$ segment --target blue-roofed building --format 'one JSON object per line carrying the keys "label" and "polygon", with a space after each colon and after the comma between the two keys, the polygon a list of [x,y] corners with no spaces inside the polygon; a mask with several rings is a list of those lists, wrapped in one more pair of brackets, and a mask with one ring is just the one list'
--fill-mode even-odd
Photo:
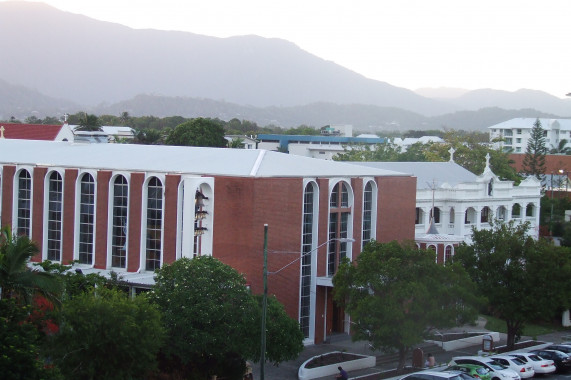
{"label": "blue-roofed building", "polygon": [[336,129],[330,127],[332,133],[317,135],[289,135],[267,134],[259,134],[257,138],[259,142],[258,148],[274,151],[286,152],[290,154],[315,158],[328,160],[332,160],[335,155],[339,153],[344,153],[346,147],[350,148],[351,145],[373,145],[385,143],[387,139],[379,137],[368,135],[353,137],[347,131],[345,136]]}

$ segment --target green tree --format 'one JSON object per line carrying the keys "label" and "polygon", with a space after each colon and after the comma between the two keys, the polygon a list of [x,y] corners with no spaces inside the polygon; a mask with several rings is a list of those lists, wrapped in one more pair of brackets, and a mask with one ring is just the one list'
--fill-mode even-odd
{"label": "green tree", "polygon": [[[245,369],[245,360],[259,361],[260,355],[261,319],[261,297],[251,295],[245,285],[244,277],[232,268],[209,256],[201,256],[193,259],[183,258],[163,267],[156,272],[156,284],[151,293],[154,302],[158,304],[164,315],[163,321],[169,338],[162,350],[163,368],[175,368],[182,376],[202,378],[208,375],[215,375],[241,379]],[[273,297],[268,297],[266,332],[267,348],[266,359],[274,364],[297,357],[303,348],[303,335],[296,320],[291,319],[285,312],[284,307]]]}
{"label": "green tree", "polygon": [[346,146],[344,148],[344,153],[339,153],[333,157],[333,161],[365,161],[363,162],[372,161],[396,161],[401,150],[396,146],[389,142],[383,144],[365,145],[358,144]]}
{"label": "green tree", "polygon": [[228,145],[229,148],[238,149],[244,149],[244,140],[241,138],[233,138],[232,141],[229,142]]}
{"label": "green tree", "polygon": [[30,321],[29,317],[33,310],[30,306],[18,304],[15,299],[7,299],[1,298],[0,303],[0,371],[2,379],[7,380],[34,379],[58,379],[57,372],[55,369],[46,368],[40,354],[41,336],[37,327]]}
{"label": "green tree", "polygon": [[565,139],[561,139],[559,143],[556,148],[552,148],[550,151],[551,154],[554,154],[567,155],[571,153],[571,149],[570,148],[566,146],[569,140]]}
{"label": "green tree", "polygon": [[541,180],[545,173],[545,157],[547,150],[545,143],[544,131],[541,124],[540,120],[536,119],[530,134],[523,162],[523,170],[525,174],[532,175]]}
{"label": "green tree", "polygon": [[495,221],[489,230],[472,230],[472,245],[461,245],[456,251],[453,261],[462,263],[478,287],[479,292],[489,299],[489,309],[494,316],[505,321],[507,328],[507,346],[512,349],[519,338],[526,323],[540,318],[549,319],[554,313],[570,306],[571,283],[569,279],[571,275],[571,249],[564,247],[556,247],[543,240],[536,241],[528,235],[529,224],[500,223]]}
{"label": "green tree", "polygon": [[164,141],[163,133],[161,130],[149,128],[143,129],[135,129],[134,144],[153,145],[161,145]]}
{"label": "green tree", "polygon": [[334,299],[343,306],[351,318],[352,326],[355,330],[352,339],[370,341],[373,347],[387,350],[396,349],[399,354],[398,370],[404,368],[406,355],[414,345],[422,342],[432,328],[444,328],[460,323],[472,322],[477,316],[476,310],[473,306],[478,304],[478,300],[473,294],[474,286],[464,269],[458,265],[440,265],[435,262],[434,252],[417,249],[414,244],[385,243],[371,242],[364,249],[357,259],[354,265],[346,260],[340,267],[333,279],[334,291]]}
{"label": "green tree", "polygon": [[48,350],[54,362],[67,379],[121,379],[142,378],[156,368],[158,352],[164,339],[164,332],[160,320],[160,313],[156,307],[147,301],[143,294],[130,299],[127,294],[114,289],[97,288],[97,290],[80,294],[66,301],[62,307],[60,331],[49,339]]}
{"label": "green tree", "polygon": [[33,297],[39,294],[57,304],[61,289],[61,284],[56,276],[50,273],[32,269],[27,266],[29,259],[35,255],[38,251],[37,246],[26,235],[19,236],[13,235],[10,227],[6,226],[0,229],[0,298],[4,299],[9,298],[15,298],[20,302],[26,304],[31,304]]}
{"label": "green tree", "polygon": [[[151,292],[152,298],[164,315],[163,321],[168,336],[166,344],[161,351],[167,365],[172,368],[177,368],[185,377],[214,375],[223,376],[243,374],[245,369],[245,359],[253,359],[259,350],[260,330],[257,324],[258,306],[246,287],[244,277],[232,268],[209,256],[201,256],[193,259],[183,258],[163,267],[156,271],[156,284]],[[239,363],[228,368],[226,363]]]}
{"label": "green tree", "polygon": [[[267,299],[266,328],[266,353],[265,357],[276,366],[281,362],[296,359],[304,348],[303,344],[304,336],[297,321],[288,316],[283,305],[279,302],[275,296],[269,296]],[[254,345],[258,349],[254,357],[255,359],[260,357],[260,353],[261,345],[256,341]],[[255,297],[258,303],[259,310],[261,311],[263,298],[261,295]],[[261,313],[259,313],[259,322],[255,326],[261,326]],[[256,331],[260,332],[260,328]]]}
{"label": "green tree", "polygon": [[102,131],[102,127],[101,123],[99,119],[96,115],[92,114],[83,113],[79,118],[79,125],[74,130],[81,131]]}
{"label": "green tree", "polygon": [[215,120],[202,118],[196,118],[178,125],[174,129],[168,136],[165,143],[168,145],[189,146],[216,147],[227,147],[227,142],[224,136],[224,130],[221,122]]}

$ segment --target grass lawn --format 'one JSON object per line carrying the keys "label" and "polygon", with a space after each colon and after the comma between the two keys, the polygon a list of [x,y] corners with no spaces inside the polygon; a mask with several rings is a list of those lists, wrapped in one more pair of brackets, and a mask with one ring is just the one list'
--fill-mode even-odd
{"label": "grass lawn", "polygon": [[[550,325],[546,323],[541,325],[533,324],[525,325],[522,336],[529,336],[534,338],[540,335],[545,334],[559,330],[567,330],[561,326]],[[505,321],[496,318],[488,315],[482,315],[487,321],[486,325],[486,329],[503,333],[507,333],[507,329]]]}

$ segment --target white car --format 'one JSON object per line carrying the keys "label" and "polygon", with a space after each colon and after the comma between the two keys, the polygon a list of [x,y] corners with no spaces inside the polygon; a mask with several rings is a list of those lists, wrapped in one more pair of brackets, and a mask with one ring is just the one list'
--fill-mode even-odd
{"label": "white car", "polygon": [[470,356],[460,356],[453,358],[449,365],[460,364],[473,364],[480,365],[488,369],[490,373],[492,380],[522,380],[518,373],[504,366],[499,364],[490,357]]}
{"label": "white car", "polygon": [[556,371],[556,367],[553,360],[546,359],[542,358],[537,355],[533,353],[525,352],[517,352],[508,354],[515,357],[532,365],[536,374],[543,374],[552,373]]}
{"label": "white car", "polygon": [[519,374],[521,378],[529,378],[534,376],[535,372],[532,366],[528,363],[518,358],[513,357],[509,355],[495,355],[491,357],[491,358],[500,364],[509,368],[513,370]]}
{"label": "white car", "polygon": [[399,380],[474,380],[475,378],[465,373],[457,371],[436,371],[427,370],[427,371],[418,372],[405,376]]}

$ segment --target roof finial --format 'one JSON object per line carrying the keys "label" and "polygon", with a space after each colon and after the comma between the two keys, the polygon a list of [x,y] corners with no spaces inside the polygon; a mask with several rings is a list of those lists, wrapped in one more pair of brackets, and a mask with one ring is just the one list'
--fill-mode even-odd
{"label": "roof finial", "polygon": [[4,139],[5,137],[4,138],[4,133],[5,129],[4,126],[0,126],[0,139]]}
{"label": "roof finial", "polygon": [[450,153],[450,157],[449,162],[454,162],[454,158],[453,156],[455,152],[455,149],[452,147],[451,147],[448,152]]}
{"label": "roof finial", "polygon": [[489,168],[490,160],[490,155],[488,152],[485,157],[486,159],[486,169],[491,169]]}

